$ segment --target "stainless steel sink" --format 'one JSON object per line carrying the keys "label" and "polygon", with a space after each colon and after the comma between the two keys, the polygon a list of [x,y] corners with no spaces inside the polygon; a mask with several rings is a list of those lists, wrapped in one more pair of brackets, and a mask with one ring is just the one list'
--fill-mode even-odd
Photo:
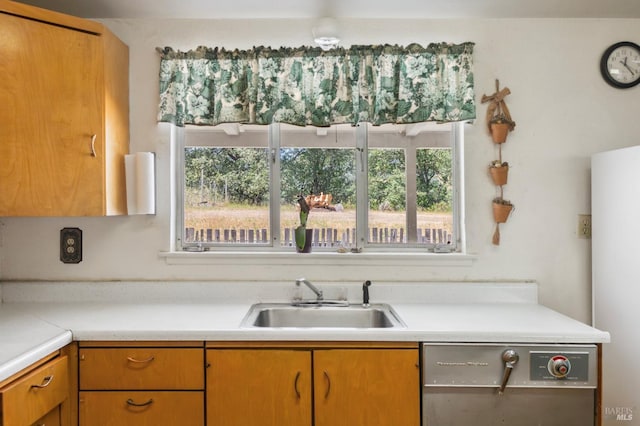
{"label": "stainless steel sink", "polygon": [[325,305],[319,304],[306,304],[302,306],[294,306],[290,304],[254,304],[241,323],[241,328],[251,328],[255,327],[266,328],[396,328],[405,328],[406,326],[389,304],[373,304],[366,308],[360,305],[337,306],[329,304]]}

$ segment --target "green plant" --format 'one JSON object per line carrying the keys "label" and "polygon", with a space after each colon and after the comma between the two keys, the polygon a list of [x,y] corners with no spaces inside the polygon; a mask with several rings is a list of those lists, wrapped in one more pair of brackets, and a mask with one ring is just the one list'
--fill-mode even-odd
{"label": "green plant", "polygon": [[300,195],[297,201],[299,205],[300,209],[299,215],[300,219],[300,224],[295,230],[295,240],[297,249],[301,251],[304,249],[306,242],[306,225],[310,209],[304,197]]}

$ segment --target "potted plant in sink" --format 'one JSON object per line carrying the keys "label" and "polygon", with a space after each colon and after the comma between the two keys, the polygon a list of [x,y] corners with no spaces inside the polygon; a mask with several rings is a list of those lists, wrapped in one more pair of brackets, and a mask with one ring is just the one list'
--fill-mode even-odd
{"label": "potted plant in sink", "polygon": [[302,253],[307,253],[311,252],[313,229],[306,229],[307,220],[310,210],[309,206],[304,197],[300,195],[297,201],[300,209],[299,215],[300,219],[300,225],[295,230],[295,243],[297,252]]}

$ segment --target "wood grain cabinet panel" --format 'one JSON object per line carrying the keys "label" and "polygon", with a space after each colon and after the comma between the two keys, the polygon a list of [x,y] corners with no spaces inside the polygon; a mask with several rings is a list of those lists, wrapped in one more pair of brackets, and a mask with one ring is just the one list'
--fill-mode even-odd
{"label": "wood grain cabinet panel", "polygon": [[314,426],[328,426],[343,425],[356,426],[387,425],[420,426],[419,351],[414,349],[337,349],[335,350],[314,350],[315,420]]}
{"label": "wood grain cabinet panel", "polygon": [[356,343],[345,344],[344,349],[337,343],[333,348],[326,345],[313,346],[276,344],[271,348],[265,342],[261,348],[223,348],[207,350],[207,426],[239,426],[259,424],[265,426],[297,425],[332,426],[340,425],[357,426],[420,426],[420,391],[419,352],[418,347],[378,348],[368,347],[358,348]]}
{"label": "wood grain cabinet panel", "polygon": [[207,350],[207,426],[243,426],[250,425],[273,426],[311,426],[312,422],[311,400],[312,396],[311,379],[311,352],[295,350],[251,350],[237,349],[233,350]]}
{"label": "wood grain cabinet panel", "polygon": [[170,390],[198,390],[204,388],[204,351],[200,348],[162,348],[135,347],[131,348],[80,348],[79,353],[80,372],[79,376],[80,390],[122,390],[126,389],[135,390],[153,389]]}
{"label": "wood grain cabinet panel", "polygon": [[26,374],[0,389],[1,411],[1,426],[27,426],[32,424],[60,405],[69,395],[67,356],[62,356],[54,359]]}
{"label": "wood grain cabinet panel", "polygon": [[81,391],[79,398],[79,424],[85,426],[204,426],[204,392],[188,391],[117,391],[113,392]]}
{"label": "wood grain cabinet panel", "polygon": [[79,426],[203,426],[205,422],[205,352],[202,346],[181,347],[161,342],[137,342],[137,346],[129,342],[113,342],[112,346],[97,347],[81,343],[78,351],[79,367]]}
{"label": "wood grain cabinet panel", "polygon": [[61,420],[60,407],[58,406],[32,424],[32,426],[61,426]]}
{"label": "wood grain cabinet panel", "polygon": [[0,216],[96,216],[126,213],[124,158],[129,146],[128,73],[128,48],[100,24],[88,23],[87,27],[75,28],[76,23],[82,25],[84,21],[17,3],[0,0],[0,110],[2,129],[0,139]]}

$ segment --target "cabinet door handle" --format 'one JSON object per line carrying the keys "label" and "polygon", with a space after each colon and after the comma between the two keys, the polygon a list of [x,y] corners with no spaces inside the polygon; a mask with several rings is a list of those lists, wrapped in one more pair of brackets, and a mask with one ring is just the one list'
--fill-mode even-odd
{"label": "cabinet door handle", "polygon": [[151,397],[148,401],[141,403],[137,403],[130,398],[126,400],[126,402],[129,406],[138,407],[143,407],[151,405],[154,402],[152,398]]}
{"label": "cabinet door handle", "polygon": [[96,134],[93,134],[91,138],[91,156],[96,157],[95,144],[95,143],[97,136]]}
{"label": "cabinet door handle", "polygon": [[327,385],[325,395],[325,399],[329,399],[328,398],[330,394],[331,386],[331,381],[330,377],[326,371],[323,371],[324,375]]}
{"label": "cabinet door handle", "polygon": [[40,389],[45,388],[50,385],[54,377],[55,376],[51,375],[49,376],[45,376],[41,384],[37,385],[39,384],[31,385],[31,387],[29,388],[33,388]]}
{"label": "cabinet door handle", "polygon": [[298,384],[301,373],[302,372],[298,371],[295,378],[294,383],[294,389],[297,399],[301,399],[301,395],[298,388]]}
{"label": "cabinet door handle", "polygon": [[150,356],[149,358],[143,360],[139,360],[132,357],[127,357],[127,361],[131,362],[132,363],[136,363],[140,364],[145,363],[149,363],[153,361],[154,361],[154,356]]}

